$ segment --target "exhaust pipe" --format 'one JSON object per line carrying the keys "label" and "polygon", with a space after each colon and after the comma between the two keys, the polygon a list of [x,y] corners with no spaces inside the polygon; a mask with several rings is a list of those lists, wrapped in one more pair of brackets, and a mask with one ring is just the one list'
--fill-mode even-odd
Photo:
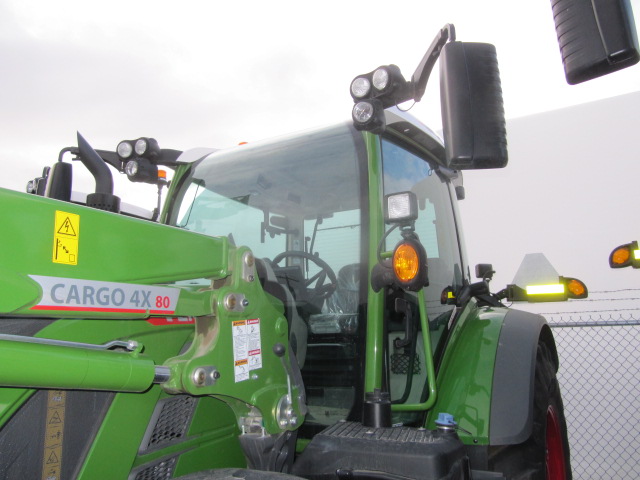
{"label": "exhaust pipe", "polygon": [[77,135],[79,154],[79,158],[95,179],[96,185],[95,193],[87,195],[87,206],[116,213],[120,212],[120,198],[113,194],[113,178],[110,170],[104,161],[78,131]]}

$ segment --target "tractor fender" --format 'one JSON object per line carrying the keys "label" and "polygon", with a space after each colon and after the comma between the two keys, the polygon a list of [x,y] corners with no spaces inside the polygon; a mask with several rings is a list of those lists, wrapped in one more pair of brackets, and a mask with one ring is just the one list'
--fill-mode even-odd
{"label": "tractor fender", "polygon": [[509,310],[504,319],[497,346],[491,398],[489,439],[490,445],[505,445],[522,443],[530,437],[533,426],[533,408],[535,372],[537,348],[539,342],[545,342],[550,349],[556,372],[559,364],[555,344],[551,330],[543,316],[517,310]]}

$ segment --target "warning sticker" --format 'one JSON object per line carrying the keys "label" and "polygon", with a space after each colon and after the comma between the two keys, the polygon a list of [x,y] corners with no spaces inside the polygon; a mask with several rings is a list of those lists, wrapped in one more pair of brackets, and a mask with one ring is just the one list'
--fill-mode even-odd
{"label": "warning sticker", "polygon": [[53,253],[52,260],[55,263],[59,263],[71,265],[77,265],[78,261],[79,237],[79,231],[80,215],[60,211],[56,211],[55,215]]}
{"label": "warning sticker", "polygon": [[235,382],[245,381],[249,378],[250,371],[258,369],[262,367],[261,341],[260,328],[260,319],[250,319],[248,320],[241,320],[232,322],[233,349],[234,351],[234,362]]}
{"label": "warning sticker", "polygon": [[48,392],[43,458],[42,471],[42,480],[60,480],[64,430],[65,414],[66,392],[61,390],[52,390]]}

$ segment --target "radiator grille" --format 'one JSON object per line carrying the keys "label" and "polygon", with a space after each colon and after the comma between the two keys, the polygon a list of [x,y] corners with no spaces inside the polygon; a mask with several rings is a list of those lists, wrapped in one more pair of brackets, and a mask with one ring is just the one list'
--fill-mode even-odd
{"label": "radiator grille", "polygon": [[135,476],[135,480],[162,480],[172,478],[173,472],[178,457],[174,457],[151,465],[139,471]]}
{"label": "radiator grille", "polygon": [[149,428],[144,438],[141,446],[140,453],[160,448],[172,443],[181,441],[185,436],[193,415],[197,401],[194,397],[183,395],[172,397],[161,400],[158,404],[150,422]]}

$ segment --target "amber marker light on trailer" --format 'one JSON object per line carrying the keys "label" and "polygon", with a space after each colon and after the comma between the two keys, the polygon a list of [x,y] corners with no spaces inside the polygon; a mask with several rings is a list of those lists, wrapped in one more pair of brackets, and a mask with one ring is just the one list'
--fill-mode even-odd
{"label": "amber marker light on trailer", "polygon": [[633,241],[633,242],[616,247],[611,253],[609,257],[609,264],[611,268],[623,268],[631,266],[633,268],[640,268],[640,252],[637,241]]}
{"label": "amber marker light on trailer", "polygon": [[567,294],[568,298],[575,299],[583,299],[588,297],[588,291],[586,285],[581,281],[577,279],[573,278],[565,277],[560,277],[564,282],[566,286]]}
{"label": "amber marker light on trailer", "polygon": [[542,284],[536,285],[529,285],[524,288],[514,285],[507,285],[507,298],[512,301],[525,301],[533,303],[540,302],[551,302],[566,301],[569,299],[583,299],[588,297],[588,291],[585,283],[575,278],[559,276],[557,283]]}
{"label": "amber marker light on trailer", "polygon": [[529,285],[524,288],[527,302],[567,301],[567,297],[565,285],[562,283],[556,283],[554,284]]}
{"label": "amber marker light on trailer", "polygon": [[547,285],[530,285],[525,288],[527,295],[536,295],[559,294],[565,294],[565,286],[562,284],[549,284]]}

